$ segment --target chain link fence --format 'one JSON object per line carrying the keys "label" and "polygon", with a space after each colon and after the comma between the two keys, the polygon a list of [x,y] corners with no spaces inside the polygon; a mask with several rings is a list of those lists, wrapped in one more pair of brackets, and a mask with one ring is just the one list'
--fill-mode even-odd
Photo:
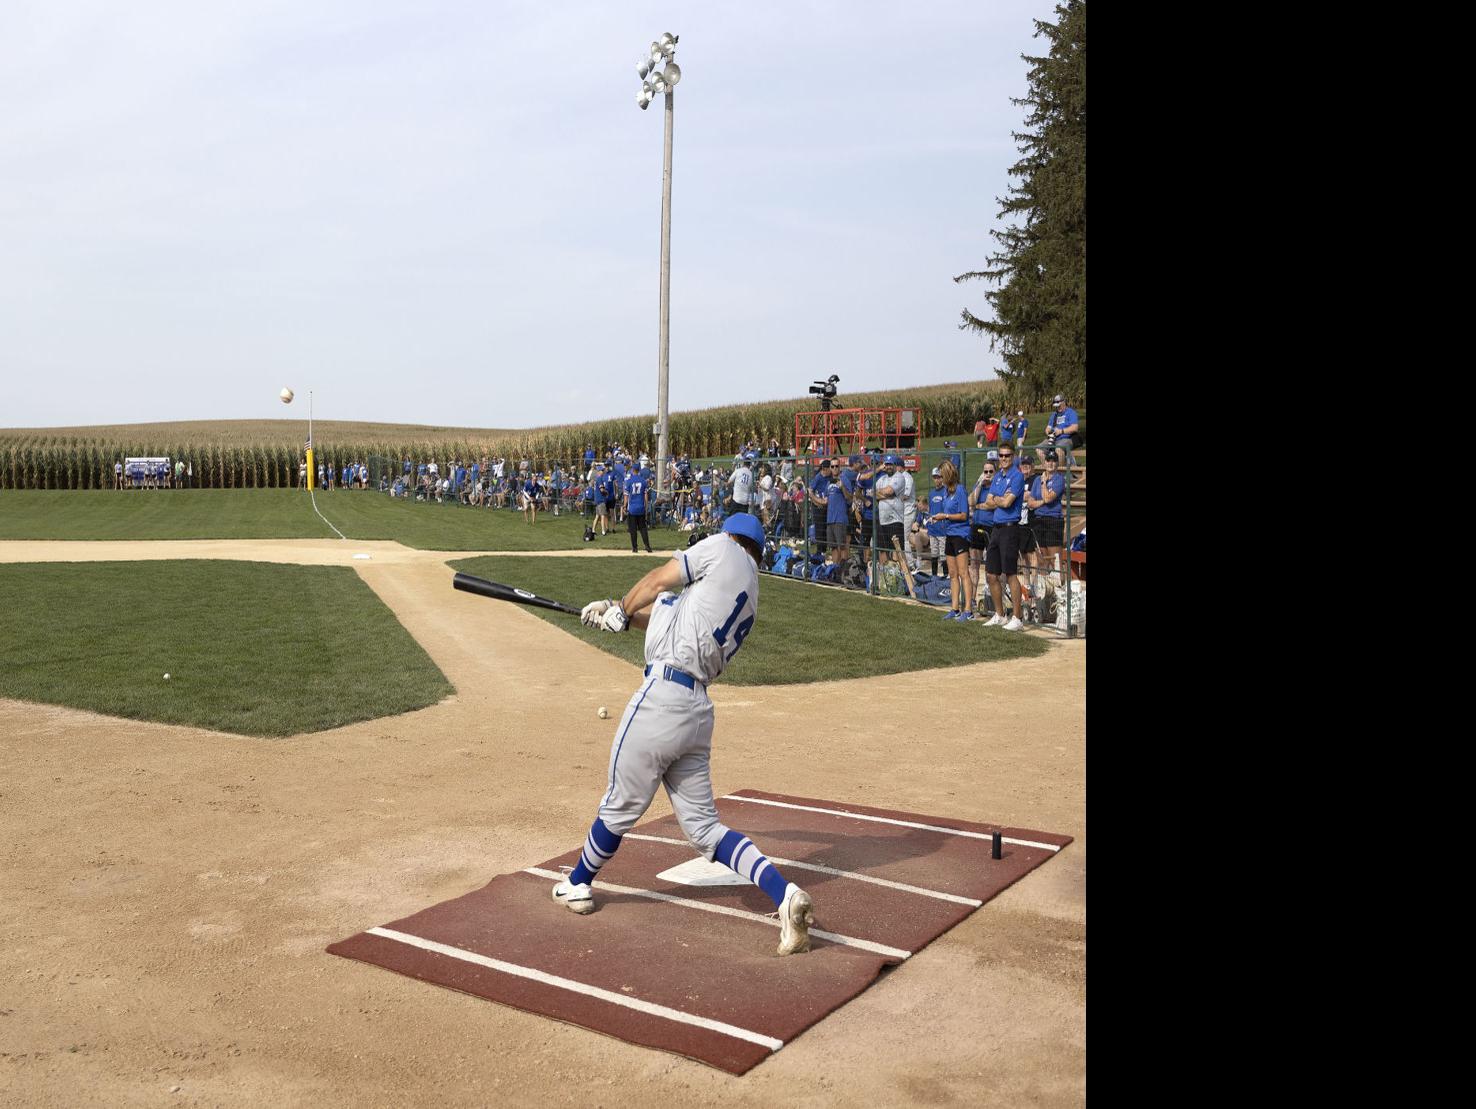
{"label": "chain link fence", "polygon": [[[988,623],[995,616],[1072,637],[1085,635],[1085,465],[1048,464],[1045,448],[1032,445],[1010,462],[1020,476],[1017,498],[1003,511],[982,506],[1003,467],[996,448],[958,447],[820,458],[769,454],[743,462],[732,457],[685,459],[670,464],[667,501],[648,500],[648,530],[669,532],[667,547],[689,545],[719,530],[727,514],[749,510],[761,520],[768,537],[762,572],[884,597],[907,598]],[[539,511],[582,516],[595,525],[598,490],[586,463],[448,459],[443,463],[370,456],[328,479],[435,506],[524,512],[529,484]],[[1002,577],[987,573],[990,543],[994,543]],[[607,520],[611,530],[621,523],[620,492]],[[1008,574],[1011,551],[1016,573]],[[955,477],[952,490],[941,478]]]}

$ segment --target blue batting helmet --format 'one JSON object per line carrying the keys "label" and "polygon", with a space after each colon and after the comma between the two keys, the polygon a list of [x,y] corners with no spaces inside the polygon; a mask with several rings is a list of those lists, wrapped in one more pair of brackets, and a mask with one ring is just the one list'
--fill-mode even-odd
{"label": "blue batting helmet", "polygon": [[894,465],[901,465],[901,460],[896,454],[889,454],[885,456],[884,463]]}
{"label": "blue batting helmet", "polygon": [[749,513],[740,512],[731,514],[724,522],[722,528],[723,532],[737,535],[749,539],[762,550],[765,544],[765,534],[761,523],[758,518]]}

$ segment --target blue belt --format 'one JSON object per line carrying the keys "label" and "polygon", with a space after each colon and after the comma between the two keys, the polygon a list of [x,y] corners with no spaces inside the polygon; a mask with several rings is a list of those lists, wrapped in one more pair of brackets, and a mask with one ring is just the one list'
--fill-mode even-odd
{"label": "blue belt", "polygon": [[[668,680],[694,690],[698,685],[705,685],[692,676],[668,665],[663,668],[661,676]],[[649,663],[645,668],[644,673],[648,677],[652,671],[652,667]]]}

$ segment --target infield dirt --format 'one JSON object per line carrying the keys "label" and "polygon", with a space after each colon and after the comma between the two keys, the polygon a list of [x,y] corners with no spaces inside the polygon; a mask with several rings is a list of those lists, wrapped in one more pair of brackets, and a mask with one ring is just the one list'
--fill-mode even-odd
{"label": "infield dirt", "polygon": [[[1076,838],[1067,849],[744,1077],[325,955],[327,943],[483,885],[489,878],[578,846],[602,787],[611,734],[597,707],[624,703],[639,672],[523,611],[447,590],[446,554],[375,543],[246,541],[198,543],[0,544],[0,561],[169,557],[221,557],[353,565],[455,684],[458,695],[419,712],[281,740],[261,740],[0,700],[0,824],[4,896],[0,901],[0,1103],[35,1105],[397,1105],[864,1104],[1079,1105],[1085,1102],[1085,643],[1057,642],[1044,657],[881,678],[775,688],[715,686],[714,785],[720,794],[745,787],[1058,831]],[[550,928],[572,923],[551,904]],[[660,795],[651,816],[671,811]]]}

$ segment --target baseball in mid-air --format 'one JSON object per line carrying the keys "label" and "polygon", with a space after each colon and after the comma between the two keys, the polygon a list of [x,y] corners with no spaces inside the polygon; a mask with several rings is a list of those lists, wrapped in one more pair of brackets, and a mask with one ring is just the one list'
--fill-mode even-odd
{"label": "baseball in mid-air", "polygon": [[164,680],[170,680],[171,676],[168,672],[163,675]]}
{"label": "baseball in mid-air", "polygon": [[280,398],[284,404],[291,403],[294,397],[294,393],[292,389],[285,387],[279,393]]}
{"label": "baseball in mid-air", "polygon": [[602,719],[607,719],[609,714],[607,709],[605,706],[601,706],[598,710],[598,716]]}

